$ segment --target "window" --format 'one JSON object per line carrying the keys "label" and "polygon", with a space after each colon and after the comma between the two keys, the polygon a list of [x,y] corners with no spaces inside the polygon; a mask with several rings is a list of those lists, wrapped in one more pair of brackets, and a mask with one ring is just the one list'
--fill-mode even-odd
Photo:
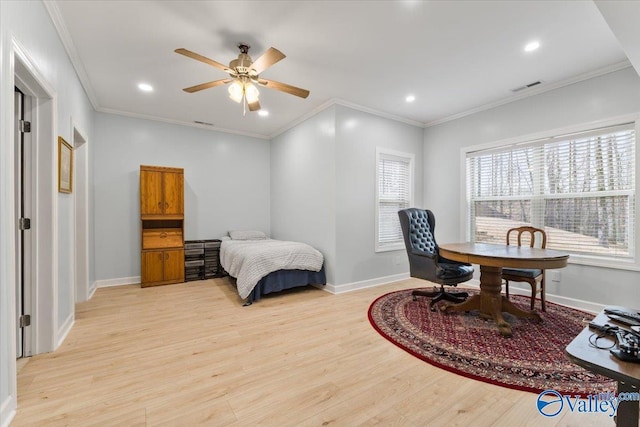
{"label": "window", "polygon": [[531,225],[545,229],[548,236],[547,248],[566,251],[584,260],[589,258],[622,263],[635,263],[636,189],[635,123],[621,125],[467,153],[466,170],[470,238],[476,242],[504,243],[507,229],[523,225]]}
{"label": "window", "polygon": [[376,252],[404,249],[403,237],[398,215],[399,210],[411,207],[413,200],[413,171],[414,155],[377,148],[376,153],[376,211],[375,248]]}

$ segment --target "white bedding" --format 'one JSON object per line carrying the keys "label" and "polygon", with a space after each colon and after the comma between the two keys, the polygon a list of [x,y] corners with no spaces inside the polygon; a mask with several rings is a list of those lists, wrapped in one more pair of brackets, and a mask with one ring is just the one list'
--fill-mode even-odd
{"label": "white bedding", "polygon": [[236,285],[240,297],[244,299],[248,297],[258,282],[265,276],[275,271],[284,269],[288,270],[297,269],[302,270],[319,271],[323,264],[323,256],[319,251],[304,243],[269,239],[261,240],[230,240],[222,241],[220,251],[220,261],[223,268],[233,277],[237,279]]}

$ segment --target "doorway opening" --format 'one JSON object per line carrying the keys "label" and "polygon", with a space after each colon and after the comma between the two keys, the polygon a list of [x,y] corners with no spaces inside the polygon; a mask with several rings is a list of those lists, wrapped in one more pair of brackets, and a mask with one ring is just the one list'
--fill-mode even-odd
{"label": "doorway opening", "polygon": [[75,163],[73,167],[74,173],[74,217],[75,261],[74,265],[75,303],[80,302],[87,301],[95,290],[90,288],[89,283],[89,208],[88,200],[89,200],[88,186],[88,146],[86,138],[83,135],[72,123],[73,138],[72,143],[74,151],[73,161]]}
{"label": "doorway opening", "polygon": [[15,162],[14,166],[15,174],[15,218],[17,218],[17,224],[15,240],[16,274],[15,290],[16,302],[16,359],[32,356],[31,323],[31,308],[32,272],[31,268],[32,250],[31,240],[32,182],[31,109],[32,99],[24,94],[19,88],[14,87],[14,142]]}

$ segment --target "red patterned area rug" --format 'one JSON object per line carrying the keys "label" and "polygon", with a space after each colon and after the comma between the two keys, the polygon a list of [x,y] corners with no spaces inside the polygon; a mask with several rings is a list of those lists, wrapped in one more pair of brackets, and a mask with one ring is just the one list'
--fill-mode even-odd
{"label": "red patterned area rug", "polygon": [[[505,320],[511,324],[513,335],[510,339],[502,337],[493,321],[481,319],[477,312],[444,314],[439,310],[432,312],[429,308],[429,298],[419,297],[414,302],[411,293],[413,288],[383,295],[373,302],[369,309],[369,319],[374,328],[391,342],[415,356],[436,366],[467,377],[510,388],[538,393],[550,389],[566,394],[588,394],[603,391],[616,390],[616,382],[608,378],[593,374],[570,362],[565,355],[564,349],[584,327],[583,319],[591,320],[595,315],[548,302],[546,312],[540,312],[543,321],[539,323],[532,319],[522,319],[503,312]],[[511,295],[511,301],[524,309],[528,309],[529,297]],[[472,295],[479,290],[465,289]]]}

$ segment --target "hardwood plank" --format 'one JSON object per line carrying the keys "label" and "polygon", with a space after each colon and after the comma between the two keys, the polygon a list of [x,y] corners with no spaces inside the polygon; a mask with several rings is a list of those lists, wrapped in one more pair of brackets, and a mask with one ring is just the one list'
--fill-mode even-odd
{"label": "hardwood plank", "polygon": [[84,426],[136,425],[147,426],[198,425],[335,426],[374,425],[418,426],[429,425],[595,425],[604,421],[603,417],[566,413],[554,420],[543,417],[536,411],[536,394],[516,391],[464,378],[423,362],[383,339],[368,323],[367,308],[376,297],[393,290],[425,286],[424,281],[410,280],[335,296],[311,287],[266,297],[251,306],[244,308],[228,278],[222,278],[163,287],[144,288],[135,285],[98,289],[91,301],[76,305],[76,323],[60,350],[31,358],[18,373],[18,411],[12,426],[55,425]]}

